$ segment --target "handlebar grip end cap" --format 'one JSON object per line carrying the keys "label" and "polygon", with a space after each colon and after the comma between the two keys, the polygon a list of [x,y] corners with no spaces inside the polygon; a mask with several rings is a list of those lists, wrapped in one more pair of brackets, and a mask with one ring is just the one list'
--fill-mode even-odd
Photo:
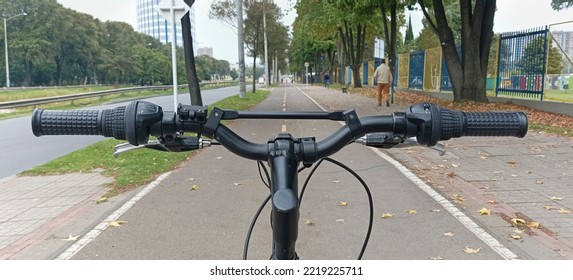
{"label": "handlebar grip end cap", "polygon": [[38,137],[42,136],[44,135],[42,131],[41,124],[41,117],[44,110],[42,109],[37,108],[35,109],[34,109],[31,120],[32,131],[35,136]]}

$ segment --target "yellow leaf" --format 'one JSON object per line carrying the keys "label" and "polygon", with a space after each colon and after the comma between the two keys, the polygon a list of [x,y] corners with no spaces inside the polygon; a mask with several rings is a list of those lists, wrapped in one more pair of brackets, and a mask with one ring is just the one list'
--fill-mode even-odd
{"label": "yellow leaf", "polygon": [[313,226],[315,225],[314,222],[308,219],[305,219],[305,220],[304,224],[309,226]]}
{"label": "yellow leaf", "polygon": [[453,202],[461,203],[465,201],[465,199],[462,195],[458,194],[456,194],[450,197],[455,201]]}
{"label": "yellow leaf", "polygon": [[524,225],[526,224],[525,220],[517,218],[514,218],[511,220],[512,224],[517,225],[517,226]]}
{"label": "yellow leaf", "polygon": [[552,197],[549,199],[556,201],[560,201],[563,199],[560,197]]}
{"label": "yellow leaf", "polygon": [[348,202],[342,201],[338,201],[337,204],[339,206],[347,206],[348,204]]}
{"label": "yellow leaf", "polygon": [[518,240],[522,238],[520,235],[511,235],[512,238],[516,240]]}
{"label": "yellow leaf", "polygon": [[382,219],[387,219],[393,217],[394,215],[390,213],[383,213],[381,216]]}
{"label": "yellow leaf", "polygon": [[485,208],[483,208],[478,211],[480,214],[481,215],[491,215],[491,209],[488,209],[484,207]]}
{"label": "yellow leaf", "polygon": [[546,206],[548,205],[542,207],[544,208],[549,211],[550,211],[556,207],[550,206]]}
{"label": "yellow leaf", "polygon": [[193,191],[195,190],[199,190],[199,186],[198,185],[194,185],[189,189]]}
{"label": "yellow leaf", "polygon": [[455,234],[451,232],[446,232],[442,234],[445,236],[448,237],[453,237]]}
{"label": "yellow leaf", "polygon": [[110,226],[115,227],[119,227],[123,224],[128,222],[126,221],[116,220],[118,221],[112,221],[108,223],[109,225]]}
{"label": "yellow leaf", "polygon": [[481,247],[477,249],[469,248],[471,247],[466,246],[464,250],[464,252],[469,253],[467,254],[471,254],[478,253],[481,249]]}
{"label": "yellow leaf", "polygon": [[96,201],[96,205],[97,204],[101,203],[106,202],[108,201],[108,197],[104,196],[102,197]]}
{"label": "yellow leaf", "polygon": [[558,213],[563,214],[569,214],[573,213],[572,211],[567,209],[561,208],[558,210]]}
{"label": "yellow leaf", "polygon": [[78,235],[74,236],[70,233],[68,238],[62,240],[67,241],[76,241],[80,235]]}
{"label": "yellow leaf", "polygon": [[538,222],[528,222],[527,225],[528,227],[538,229],[540,225],[540,223]]}
{"label": "yellow leaf", "polygon": [[518,164],[514,161],[508,161],[507,163],[513,168],[515,168],[517,165]]}
{"label": "yellow leaf", "polygon": [[409,210],[404,211],[407,212],[409,214],[417,214],[417,210],[413,209]]}

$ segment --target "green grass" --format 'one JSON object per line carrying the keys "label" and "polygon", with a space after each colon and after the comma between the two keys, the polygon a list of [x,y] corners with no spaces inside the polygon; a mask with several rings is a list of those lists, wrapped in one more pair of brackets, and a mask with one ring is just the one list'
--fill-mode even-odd
{"label": "green grass", "polygon": [[0,102],[14,101],[18,100],[31,99],[41,98],[46,97],[61,96],[79,93],[83,93],[99,91],[120,88],[122,87],[108,86],[84,86],[82,87],[50,87],[42,89],[36,88],[32,89],[18,90],[0,90]]}
{"label": "green grass", "polygon": [[[122,154],[117,159],[112,156],[114,145],[125,142],[111,139],[102,141],[54,160],[42,165],[23,172],[19,175],[52,175],[76,172],[89,172],[95,169],[104,169],[103,174],[114,179],[106,196],[109,197],[138,186],[143,185],[151,181],[158,175],[173,169],[189,158],[194,152],[185,152],[179,153],[163,152],[147,149],[140,149]],[[241,99],[238,95],[224,99],[214,104],[210,108],[214,106],[226,109],[247,110],[258,104],[268,96],[268,91],[259,90],[254,93],[248,93],[246,98]]]}

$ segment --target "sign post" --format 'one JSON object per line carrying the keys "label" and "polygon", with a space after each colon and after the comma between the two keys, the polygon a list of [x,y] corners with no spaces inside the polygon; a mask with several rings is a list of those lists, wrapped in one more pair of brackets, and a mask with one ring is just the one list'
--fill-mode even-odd
{"label": "sign post", "polygon": [[173,84],[174,106],[174,110],[176,113],[178,104],[177,98],[178,94],[177,74],[176,53],[176,35],[175,30],[176,22],[180,21],[183,16],[189,11],[189,7],[185,3],[183,0],[162,0],[158,5],[158,10],[160,14],[170,22],[171,26],[171,35],[172,57]]}

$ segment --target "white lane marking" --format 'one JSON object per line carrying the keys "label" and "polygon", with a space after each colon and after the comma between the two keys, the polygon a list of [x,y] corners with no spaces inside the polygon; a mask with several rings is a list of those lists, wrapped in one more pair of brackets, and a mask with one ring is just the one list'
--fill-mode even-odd
{"label": "white lane marking", "polygon": [[83,248],[96,238],[102,232],[109,227],[109,222],[117,220],[120,216],[124,214],[141,199],[150,192],[169,176],[172,172],[171,171],[161,175],[154,181],[149,184],[138,193],[110,215],[106,219],[100,223],[83,237],[58,256],[56,259],[59,260],[67,260],[71,258]]}
{"label": "white lane marking", "polygon": [[281,132],[286,132],[287,130],[286,125],[283,124],[281,128]]}
{"label": "white lane marking", "polygon": [[[519,259],[519,257],[496,239],[475,223],[472,219],[467,216],[458,208],[428,185],[399,162],[375,148],[371,148],[376,154],[390,163],[397,169],[407,178],[437,202],[456,219],[477,237],[481,240],[500,256],[504,259],[510,260]],[[319,104],[312,98],[299,88],[295,87],[323,111],[328,111]],[[343,122],[339,122],[343,126]]]}

